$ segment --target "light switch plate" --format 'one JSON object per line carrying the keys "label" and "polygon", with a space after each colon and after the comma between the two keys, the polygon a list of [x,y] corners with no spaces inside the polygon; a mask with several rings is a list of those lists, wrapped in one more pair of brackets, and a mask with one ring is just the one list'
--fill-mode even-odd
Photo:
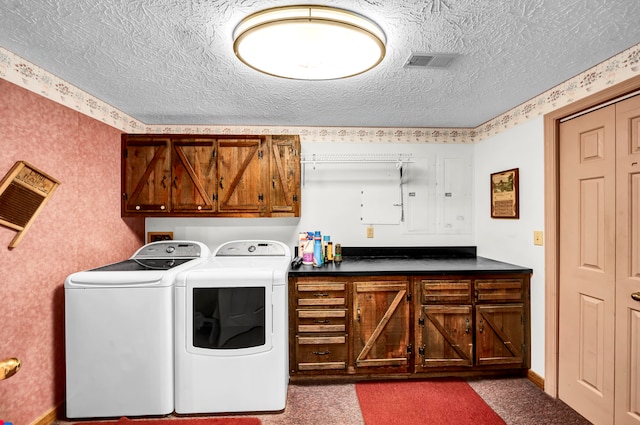
{"label": "light switch plate", "polygon": [[542,246],[543,244],[543,231],[537,231],[534,231],[534,245],[537,245]]}
{"label": "light switch plate", "polygon": [[372,226],[368,226],[366,232],[366,233],[367,238],[373,238],[374,236],[374,227]]}

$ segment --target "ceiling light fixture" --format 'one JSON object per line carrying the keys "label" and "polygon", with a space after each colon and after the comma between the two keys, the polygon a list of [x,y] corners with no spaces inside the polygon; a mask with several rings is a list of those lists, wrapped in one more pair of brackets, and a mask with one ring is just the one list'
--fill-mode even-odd
{"label": "ceiling light fixture", "polygon": [[386,38],[381,28],[374,22],[360,15],[346,10],[329,7],[304,5],[273,8],[252,14],[240,22],[233,32],[234,50],[237,57],[248,66],[266,74],[284,78],[306,80],[326,80],[350,77],[368,71],[380,63],[385,55]]}

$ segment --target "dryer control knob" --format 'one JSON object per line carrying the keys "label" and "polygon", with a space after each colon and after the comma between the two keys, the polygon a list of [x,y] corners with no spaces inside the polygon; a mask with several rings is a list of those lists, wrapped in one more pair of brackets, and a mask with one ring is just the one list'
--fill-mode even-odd
{"label": "dryer control knob", "polygon": [[251,245],[248,247],[248,251],[250,252],[254,252],[256,249],[255,245]]}
{"label": "dryer control knob", "polygon": [[175,247],[171,246],[169,246],[166,248],[166,252],[169,253],[171,253],[175,251]]}

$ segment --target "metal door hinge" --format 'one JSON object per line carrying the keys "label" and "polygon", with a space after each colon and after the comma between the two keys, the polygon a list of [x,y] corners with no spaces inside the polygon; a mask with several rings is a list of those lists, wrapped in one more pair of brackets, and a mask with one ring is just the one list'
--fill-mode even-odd
{"label": "metal door hinge", "polygon": [[418,324],[421,326],[424,326],[425,325],[425,321],[423,317],[420,317],[418,320]]}
{"label": "metal door hinge", "polygon": [[424,356],[425,354],[425,349],[424,345],[420,347],[419,346],[418,353],[419,355]]}
{"label": "metal door hinge", "polygon": [[410,354],[414,351],[413,350],[412,344],[409,344],[407,347],[407,353]]}
{"label": "metal door hinge", "polygon": [[409,302],[412,300],[412,295],[409,291],[409,293],[407,293],[406,297],[406,301]]}
{"label": "metal door hinge", "polygon": [[259,159],[263,159],[264,154],[262,150],[259,150],[258,153],[258,157]]}
{"label": "metal door hinge", "polygon": [[264,196],[262,193],[258,195],[258,200],[260,201],[264,201]]}
{"label": "metal door hinge", "polygon": [[296,202],[298,201],[298,197],[297,195],[293,195],[293,201]]}

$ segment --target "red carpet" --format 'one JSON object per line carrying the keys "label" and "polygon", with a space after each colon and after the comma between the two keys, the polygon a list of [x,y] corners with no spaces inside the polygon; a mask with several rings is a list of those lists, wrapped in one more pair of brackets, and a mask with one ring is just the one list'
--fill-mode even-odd
{"label": "red carpet", "polygon": [[82,422],[77,423],[73,425],[261,425],[261,420],[257,418],[246,417],[220,418],[179,418],[137,419],[131,419],[124,417],[117,420],[106,421]]}
{"label": "red carpet", "polygon": [[462,425],[466,424],[481,425],[505,425],[505,423],[464,380],[446,380],[408,381],[362,382],[356,383],[356,390],[363,417],[366,425],[405,425],[409,424],[432,425]]}

